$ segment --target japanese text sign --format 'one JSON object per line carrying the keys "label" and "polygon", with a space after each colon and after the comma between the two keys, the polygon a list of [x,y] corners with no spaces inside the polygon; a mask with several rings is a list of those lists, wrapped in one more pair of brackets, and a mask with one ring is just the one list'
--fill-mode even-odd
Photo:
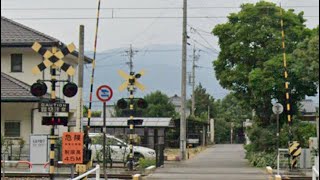
{"label": "japanese text sign", "polygon": [[63,133],[62,142],[62,156],[63,164],[82,164],[83,162],[83,133],[77,132],[65,132]]}

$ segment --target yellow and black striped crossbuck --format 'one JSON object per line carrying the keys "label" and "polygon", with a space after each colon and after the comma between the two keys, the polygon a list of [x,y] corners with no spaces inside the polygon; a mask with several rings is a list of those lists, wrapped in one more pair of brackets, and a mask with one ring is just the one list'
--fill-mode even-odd
{"label": "yellow and black striped crossbuck", "polygon": [[301,155],[301,148],[300,144],[296,141],[292,141],[294,142],[290,143],[289,152],[291,156],[292,160],[291,158],[291,166],[292,170],[294,168],[296,168],[297,162],[298,157]]}
{"label": "yellow and black striped crossbuck", "polygon": [[74,68],[69,64],[65,63],[62,59],[63,58],[67,55],[71,53],[75,50],[75,45],[72,43],[70,44],[66,47],[61,49],[61,50],[54,53],[44,48],[43,48],[41,44],[37,42],[35,42],[32,47],[33,50],[37,52],[44,57],[44,61],[32,69],[32,73],[34,74],[38,74],[39,73],[48,67],[53,65],[53,64],[65,71],[68,75],[73,76],[75,72]]}

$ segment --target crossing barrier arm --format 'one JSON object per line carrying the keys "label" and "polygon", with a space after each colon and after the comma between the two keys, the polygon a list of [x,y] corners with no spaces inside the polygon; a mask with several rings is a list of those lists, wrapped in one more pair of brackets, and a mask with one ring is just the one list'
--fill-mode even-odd
{"label": "crossing barrier arm", "polygon": [[100,166],[99,165],[95,165],[97,166],[93,169],[83,174],[82,174],[79,176],[73,179],[70,180],[79,180],[85,177],[94,172],[96,172],[96,180],[100,180]]}

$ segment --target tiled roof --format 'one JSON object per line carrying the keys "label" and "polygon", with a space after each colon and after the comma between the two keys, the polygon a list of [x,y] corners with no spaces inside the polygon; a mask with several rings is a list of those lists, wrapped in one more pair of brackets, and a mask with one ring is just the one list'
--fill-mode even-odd
{"label": "tiled roof", "polygon": [[1,17],[1,46],[7,46],[5,45],[15,46],[19,46],[25,45],[30,46],[36,41],[44,45],[57,45],[59,41],[59,40],[56,39],[40,32],[35,30],[16,22],[2,16]]}
{"label": "tiled roof", "polygon": [[[37,102],[41,99],[33,96],[30,92],[30,88],[31,86],[25,83],[6,74],[2,72],[1,73],[1,102]],[[50,98],[49,94],[48,94],[44,96],[45,99],[49,99]]]}
{"label": "tiled roof", "polygon": [[[174,123],[172,119],[173,118],[152,118],[142,117],[138,117],[134,119],[143,119],[143,125],[142,123],[141,127],[163,127],[165,128],[170,127],[174,127]],[[106,126],[109,127],[128,127],[127,122],[129,118],[130,117],[126,118],[106,118]],[[103,118],[99,117],[93,117],[92,119],[91,117],[90,125],[93,126],[103,126]],[[81,122],[82,122],[82,126],[88,125],[87,124],[87,119],[88,118],[84,117]],[[71,122],[70,123],[71,126],[74,125],[75,121]]]}
{"label": "tiled roof", "polygon": [[[60,48],[67,46],[61,42],[57,39],[45,34],[35,30],[26,26],[9,19],[5,17],[1,16],[1,47],[31,47],[35,41],[39,42],[42,46],[47,47],[56,46]],[[93,61],[89,57],[85,56],[85,62],[90,63]],[[75,52],[71,53],[74,56],[78,58],[79,54],[77,51],[73,51]]]}

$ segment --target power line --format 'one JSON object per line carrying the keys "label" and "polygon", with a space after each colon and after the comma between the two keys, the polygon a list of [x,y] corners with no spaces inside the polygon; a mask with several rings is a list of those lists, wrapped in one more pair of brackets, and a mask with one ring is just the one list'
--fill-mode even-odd
{"label": "power line", "polygon": [[218,55],[219,51],[215,48],[201,35],[196,28],[193,28],[193,27],[189,25],[202,39],[213,49],[211,50],[214,50]]}
{"label": "power line", "polygon": [[[13,20],[95,20],[95,18],[93,17],[23,17],[21,18],[18,17],[14,18],[10,18]],[[155,16],[124,16],[122,17],[101,17],[100,19],[104,20],[107,19],[153,19],[157,18],[160,19],[181,19],[184,17],[176,16],[157,17]],[[225,16],[190,16],[187,18],[192,19],[226,19],[229,17]],[[317,16],[303,16],[306,18],[319,18],[318,14]]]}
{"label": "power line", "polygon": [[[95,20],[95,18],[93,17],[19,17],[21,18],[18,17],[14,18],[10,18],[13,20]],[[157,17],[155,16],[124,16],[122,17],[100,17],[100,19],[152,19],[156,18],[163,19],[181,19],[184,17],[176,16]],[[227,18],[227,16],[197,16],[192,17],[187,17],[192,19],[207,18]]]}
{"label": "power line", "polygon": [[[90,10],[94,10],[97,8],[73,7],[68,8],[62,7],[57,7],[55,8],[2,8],[1,11],[31,11],[35,10],[39,11],[44,10],[42,11],[55,10],[61,11],[66,10]],[[184,8],[180,7],[132,7],[128,8],[124,7],[116,7],[112,8],[102,8],[100,9],[107,10],[181,10]],[[203,7],[199,6],[201,7],[188,7],[188,9],[239,9],[242,7],[238,6],[225,6],[207,7]],[[316,6],[310,5],[309,6],[305,5],[306,6],[300,5],[302,6],[282,6],[282,8],[319,8],[319,5],[314,5]],[[260,6],[258,7],[254,7],[257,8],[277,8],[274,6]]]}

